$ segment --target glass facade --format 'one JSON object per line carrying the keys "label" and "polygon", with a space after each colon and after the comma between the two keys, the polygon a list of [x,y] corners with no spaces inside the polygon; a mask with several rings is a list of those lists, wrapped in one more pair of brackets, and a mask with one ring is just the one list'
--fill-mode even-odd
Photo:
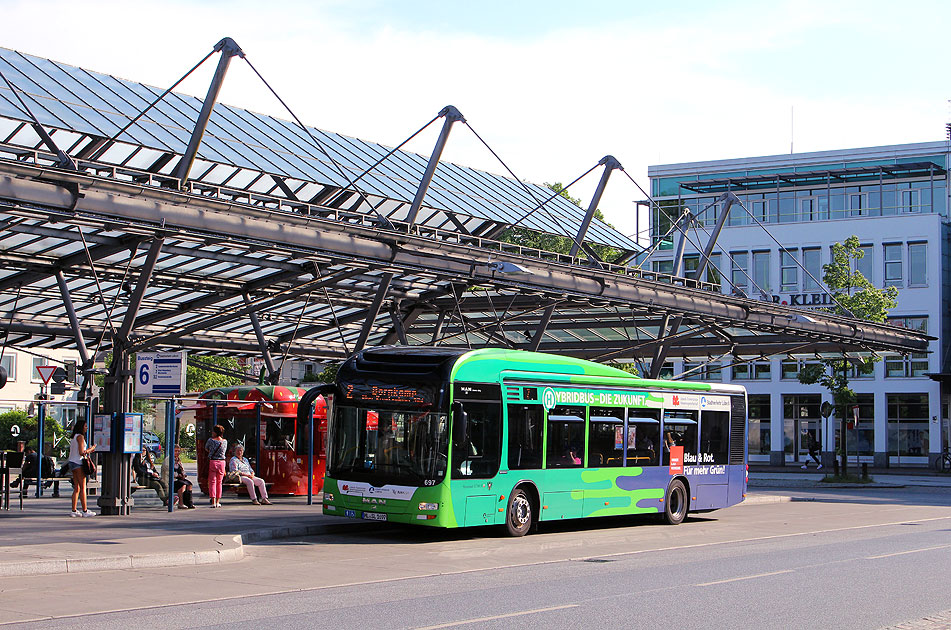
{"label": "glass facade", "polygon": [[808,394],[804,395],[783,395],[783,414],[784,452],[794,461],[806,461],[809,454],[807,444],[803,438],[802,431],[808,432],[820,444],[822,443],[821,436],[821,417],[819,411],[821,404],[821,394]]}
{"label": "glass facade", "polygon": [[928,410],[929,404],[928,393],[914,394],[887,394],[887,446],[889,455],[896,458],[900,461],[900,457],[917,457],[926,456],[929,450],[928,445],[929,434],[928,427]]}
{"label": "glass facade", "polygon": [[748,395],[748,420],[749,424],[748,437],[749,455],[769,455],[771,448],[771,421],[770,394]]}

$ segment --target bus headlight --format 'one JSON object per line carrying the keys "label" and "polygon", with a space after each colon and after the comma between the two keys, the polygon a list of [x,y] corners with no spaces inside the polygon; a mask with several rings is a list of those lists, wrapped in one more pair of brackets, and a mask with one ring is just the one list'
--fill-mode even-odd
{"label": "bus headlight", "polygon": [[324,492],[323,495],[323,502],[326,503],[333,502],[334,500],[334,496],[332,493]]}
{"label": "bus headlight", "polygon": [[421,511],[430,511],[437,510],[440,504],[436,503],[432,503],[420,502],[417,508]]}

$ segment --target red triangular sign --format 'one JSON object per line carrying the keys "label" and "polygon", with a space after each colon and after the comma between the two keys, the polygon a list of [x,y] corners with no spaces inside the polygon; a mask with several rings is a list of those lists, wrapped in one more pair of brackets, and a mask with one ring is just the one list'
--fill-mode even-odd
{"label": "red triangular sign", "polygon": [[56,366],[47,365],[43,366],[37,366],[37,370],[44,384],[48,384],[52,376],[56,369]]}

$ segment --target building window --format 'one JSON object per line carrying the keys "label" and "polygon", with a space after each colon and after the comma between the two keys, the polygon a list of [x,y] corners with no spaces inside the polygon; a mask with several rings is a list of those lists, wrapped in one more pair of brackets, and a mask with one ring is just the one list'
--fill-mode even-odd
{"label": "building window", "polygon": [[652,262],[653,271],[658,273],[671,274],[673,273],[673,260],[656,260]]}
{"label": "building window", "polygon": [[874,264],[874,249],[872,245],[862,245],[858,248],[863,254],[862,258],[857,258],[854,263],[855,271],[859,272],[868,280],[874,284]]}
{"label": "building window", "polygon": [[750,209],[753,216],[756,220],[763,223],[768,222],[767,206],[766,201],[762,200],[750,201]]}
{"label": "building window", "polygon": [[781,372],[780,376],[781,380],[798,380],[799,373],[808,365],[818,364],[818,361],[810,361],[791,359],[781,360]]}
{"label": "building window", "polygon": [[768,360],[762,361],[753,361],[732,366],[732,380],[771,380],[771,366]]}
{"label": "building window", "polygon": [[884,258],[884,272],[885,286],[900,286],[902,282],[902,245],[899,243],[883,244]]}
{"label": "building window", "polygon": [[909,286],[923,286],[927,285],[927,243],[921,242],[917,243],[908,243],[909,269]]}
{"label": "building window", "polygon": [[41,377],[37,368],[41,366],[47,365],[48,360],[42,357],[32,357],[32,361],[31,382],[38,383],[42,383],[43,381],[42,377]]}
{"label": "building window", "polygon": [[6,369],[8,381],[12,382],[16,380],[16,355],[12,353],[6,353],[0,360],[0,366]]}
{"label": "building window", "polygon": [[900,316],[898,317],[890,317],[886,320],[889,325],[906,328],[927,334],[928,330],[928,316]]}
{"label": "building window", "polygon": [[722,366],[719,362],[706,364],[692,363],[684,360],[683,367],[683,380],[696,381],[718,381],[722,380]]}
{"label": "building window", "polygon": [[799,284],[798,281],[798,273],[799,269],[796,257],[796,250],[784,250],[780,252],[781,260],[781,290],[785,292],[797,292]]}
{"label": "building window", "polygon": [[769,294],[771,290],[770,279],[770,251],[759,251],[752,254],[753,260],[753,282],[756,289],[765,294]]}
{"label": "building window", "polygon": [[803,248],[802,253],[804,270],[802,283],[803,291],[815,291],[820,289],[821,273],[821,248]]}
{"label": "building window", "polygon": [[664,363],[660,371],[658,378],[663,380],[667,380],[672,379],[674,372],[674,363],[669,361]]}
{"label": "building window", "polygon": [[748,294],[749,288],[749,253],[745,252],[731,252],[730,255],[732,260],[731,265],[731,275],[732,293],[744,296]]}
{"label": "building window", "polygon": [[921,200],[920,190],[901,190],[901,212],[906,213],[917,213],[921,211]]}
{"label": "building window", "polygon": [[848,195],[849,209],[851,216],[864,216],[868,214],[868,205],[867,194],[863,193],[853,193]]}
{"label": "building window", "polygon": [[906,355],[887,355],[885,358],[885,374],[886,378],[897,378],[918,377],[925,376],[929,370],[927,353],[913,353]]}

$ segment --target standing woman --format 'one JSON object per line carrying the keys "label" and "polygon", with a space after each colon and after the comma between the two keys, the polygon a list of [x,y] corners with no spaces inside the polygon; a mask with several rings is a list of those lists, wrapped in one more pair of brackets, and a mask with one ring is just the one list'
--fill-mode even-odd
{"label": "standing woman", "polygon": [[212,509],[221,507],[220,501],[223,490],[222,486],[225,473],[225,465],[227,442],[223,437],[224,427],[220,424],[213,427],[213,436],[205,442],[205,447],[209,460],[208,483]]}
{"label": "standing woman", "polygon": [[[69,470],[72,476],[72,485],[73,489],[71,499],[72,510],[71,517],[89,517],[96,516],[95,512],[88,510],[87,503],[86,475],[83,465],[83,457],[93,452],[97,448],[93,445],[87,448],[85,437],[87,423],[86,419],[79,419],[75,422],[71,438],[68,462]],[[81,504],[82,512],[77,511],[77,498]]]}

